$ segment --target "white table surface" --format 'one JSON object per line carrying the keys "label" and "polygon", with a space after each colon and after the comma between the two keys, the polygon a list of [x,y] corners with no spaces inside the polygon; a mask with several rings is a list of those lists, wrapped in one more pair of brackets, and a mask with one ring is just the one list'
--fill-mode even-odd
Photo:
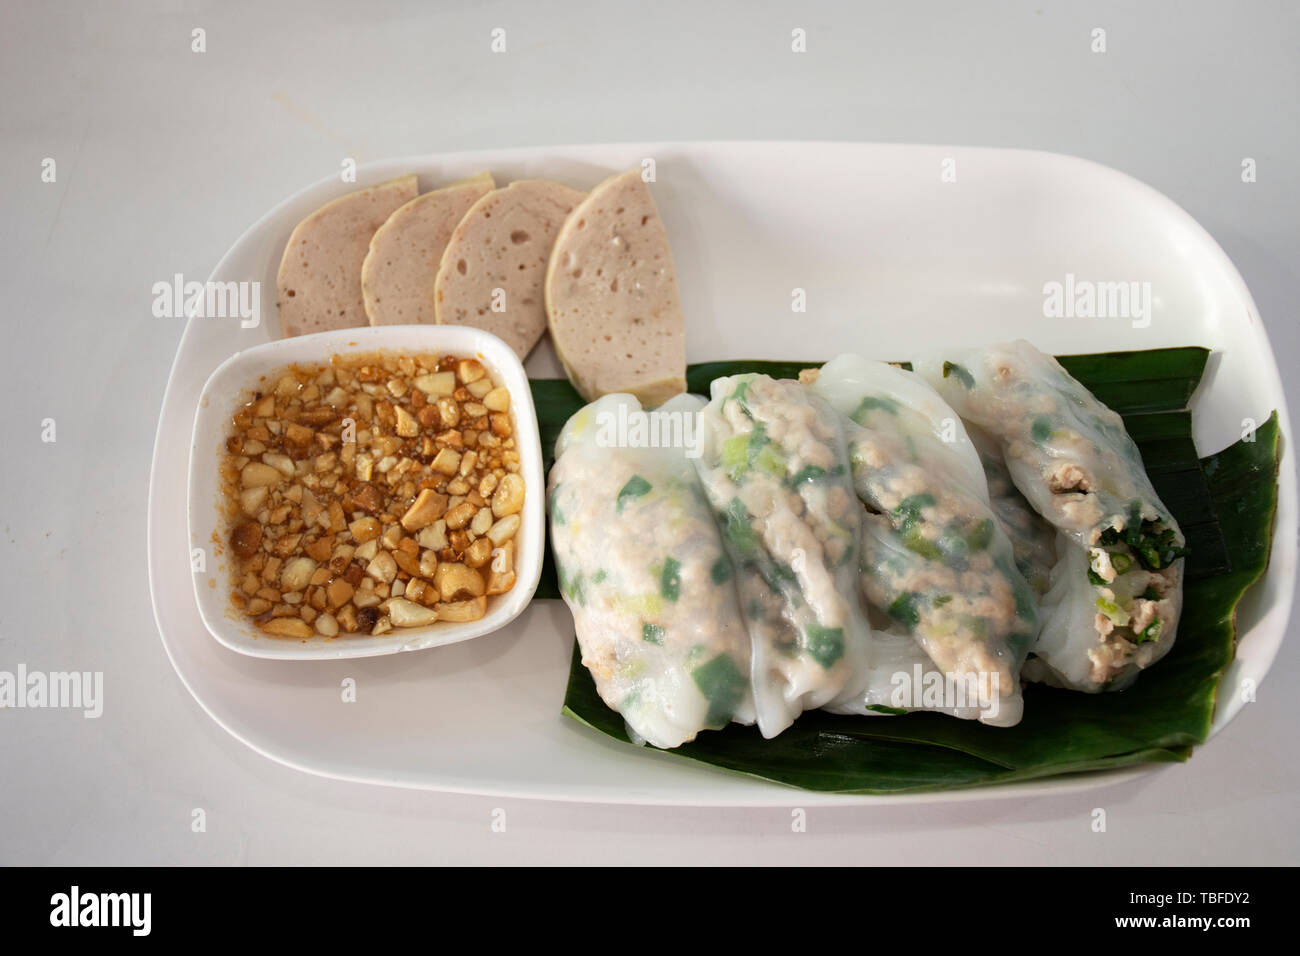
{"label": "white table surface", "polygon": [[[152,284],[178,273],[203,278],[246,226],[286,195],[338,169],[340,161],[501,146],[679,139],[837,139],[1030,147],[1086,156],[1147,181],[1189,210],[1221,243],[1243,274],[1269,328],[1285,380],[1300,358],[1300,141],[1300,8],[1288,3],[1179,4],[937,3],[509,3],[139,4],[6,2],[0,9],[0,270],[5,298],[3,364],[0,669],[103,670],[106,708],[98,721],[68,711],[0,710],[0,863],[444,863],[775,862],[798,863],[1294,863],[1300,855],[1299,644],[1293,630],[1256,702],[1189,762],[1095,792],[1042,799],[810,810],[806,833],[792,833],[790,810],[665,809],[561,804],[402,791],[329,781],[284,768],[246,749],[207,718],[171,670],[155,629],[145,574],[145,508],[154,430],[181,323],[151,316]],[[488,51],[493,27],[507,29],[507,54]],[[807,53],[789,52],[793,28],[807,30]],[[1092,28],[1107,30],[1107,53],[1090,52]],[[1241,183],[1242,158],[1257,160],[1258,182]],[[57,443],[40,441],[42,419],[57,420]],[[190,52],[193,28],[206,29],[207,53]],[[56,158],[57,182],[41,182],[42,158]],[[1092,808],[1107,809],[1107,832],[1092,832]],[[193,809],[204,809],[207,832],[191,832]],[[495,809],[505,809],[505,833],[491,829]]]}

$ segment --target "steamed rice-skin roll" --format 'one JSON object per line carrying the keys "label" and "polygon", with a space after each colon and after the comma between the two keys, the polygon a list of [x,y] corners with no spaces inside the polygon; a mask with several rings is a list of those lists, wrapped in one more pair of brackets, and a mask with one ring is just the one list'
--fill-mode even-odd
{"label": "steamed rice-skin roll", "polygon": [[794,381],[778,381],[756,373],[716,379],[712,384],[712,400],[702,414],[702,454],[696,462],[735,568],[740,607],[751,637],[751,673],[758,724],[765,738],[779,734],[805,710],[856,700],[865,676],[871,634],[857,595],[856,582],[862,511],[853,494],[840,418],[817,397]]}
{"label": "steamed rice-skin roll", "polygon": [[1057,561],[1041,605],[1044,627],[1023,672],[1027,678],[1087,691],[1123,688],[1168,652],[1173,643],[1182,602],[1184,536],[1149,481],[1139,452],[1116,413],[1102,404],[1055,360],[1023,340],[965,352],[954,352],[916,363],[917,371],[935,386],[954,408],[997,440],[1014,483],[1037,512],[1058,529]]}
{"label": "steamed rice-skin roll", "polygon": [[[754,710],[749,685],[749,638],[738,605],[732,571],[712,511],[684,447],[622,447],[610,423],[642,411],[635,397],[616,393],[587,406],[571,417],[560,435],[549,480],[551,542],[563,596],[572,611],[583,660],[604,702],[623,715],[631,736],[668,749],[694,739],[701,730],[722,728],[729,722],[754,723]],[[682,394],[659,410],[694,418],[704,401]]]}
{"label": "steamed rice-skin roll", "polygon": [[986,701],[1001,700],[986,721],[1004,726],[1018,723],[1023,709],[1019,674],[1038,624],[1035,596],[1016,567],[1013,549],[991,509],[983,467],[955,412],[921,379],[909,371],[847,354],[802,377],[844,417],[854,488],[865,509],[860,580],[868,601],[914,639],[954,687]]}
{"label": "steamed rice-skin roll", "polygon": [[1049,589],[1051,569],[1056,563],[1056,531],[1043,517],[1033,510],[1026,499],[1015,486],[997,443],[976,426],[968,425],[966,430],[979,455],[986,476],[990,501],[994,514],[1011,543],[1017,567],[1036,595],[1040,598]]}

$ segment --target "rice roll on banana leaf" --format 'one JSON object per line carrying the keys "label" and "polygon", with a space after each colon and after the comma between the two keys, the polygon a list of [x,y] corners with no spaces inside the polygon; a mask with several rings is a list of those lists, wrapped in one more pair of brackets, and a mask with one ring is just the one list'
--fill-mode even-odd
{"label": "rice roll on banana leaf", "polygon": [[753,724],[755,717],[750,682],[750,639],[738,606],[734,576],[714,516],[688,452],[703,399],[681,394],[661,407],[649,427],[627,427],[644,412],[631,394],[612,394],[584,407],[567,422],[558,440],[549,491],[551,541],[562,593],[573,614],[583,663],[591,673],[602,700],[623,716],[631,736],[661,748],[672,748],[694,739],[701,730],[721,728],[731,721]]}
{"label": "rice roll on banana leaf", "polygon": [[1041,598],[1049,588],[1051,571],[1056,562],[1056,531],[1042,516],[1038,514],[1015,486],[997,443],[978,427],[967,423],[966,430],[979,455],[986,476],[990,501],[994,514],[1011,543],[1018,569],[1036,595]]}
{"label": "rice roll on banana leaf", "polygon": [[702,455],[696,462],[736,571],[741,612],[751,635],[751,674],[758,725],[764,737],[773,737],[789,726],[802,711],[857,699],[865,676],[871,634],[856,586],[862,512],[853,493],[842,427],[834,410],[796,382],[752,373],[714,380],[711,401],[702,414]]}
{"label": "rice roll on banana leaf", "polygon": [[1060,532],[1049,590],[1040,602],[1044,625],[1024,676],[1088,692],[1123,688],[1171,649],[1181,609],[1185,538],[1152,487],[1141,458],[1119,415],[1098,401],[1055,360],[1023,340],[964,352],[954,352],[916,363],[916,368],[964,418],[973,422],[997,440],[1013,482],[1037,512]]}
{"label": "rice roll on banana leaf", "polygon": [[853,355],[844,355],[801,376],[847,420],[845,424],[854,489],[865,510],[860,584],[872,608],[887,614],[897,628],[911,635],[951,684],[954,694],[991,703],[985,713],[964,713],[1003,727],[1018,723],[1023,711],[1019,672],[1038,630],[1036,598],[1016,566],[1013,548],[991,508],[984,468],[957,415],[926,382],[911,372]]}

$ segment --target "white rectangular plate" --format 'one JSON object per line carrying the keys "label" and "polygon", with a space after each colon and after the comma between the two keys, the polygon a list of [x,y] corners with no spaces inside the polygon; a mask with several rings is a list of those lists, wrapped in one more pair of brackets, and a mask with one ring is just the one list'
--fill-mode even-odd
{"label": "white rectangular plate", "polygon": [[[1235,268],[1208,234],[1169,199],[1118,172],[1075,158],[1036,152],[980,148],[824,143],[699,143],[535,148],[407,158],[368,165],[353,186],[331,178],[306,189],[268,213],[231,247],[211,279],[261,282],[262,326],[244,330],[237,320],[191,318],[175,360],[158,427],[149,501],[149,571],[156,617],[166,650],[187,688],[220,725],[260,753],[294,767],[332,777],[417,788],[539,798],[656,804],[761,805],[927,801],[1016,796],[1101,785],[1118,775],[1096,774],[952,793],[874,797],[805,793],[616,743],[560,715],[573,637],[571,616],[559,601],[537,601],[507,628],[473,642],[398,656],[336,662],[272,662],[237,655],[210,639],[195,607],[186,532],[186,469],[195,404],[210,373],[232,353],[278,336],[274,277],[292,226],[316,207],[351,189],[415,170],[423,190],[488,168],[500,181],[544,176],[586,189],[612,172],[654,160],[654,194],[671,239],[688,327],[687,359],[827,359],[844,350],[894,360],[943,342],[963,346],[1022,336],[1055,354],[1200,344],[1215,351],[1194,402],[1196,442],[1204,455],[1239,439],[1243,420],[1278,411],[1285,437],[1290,427],[1276,363],[1254,303]],[[1240,709],[1243,680],[1261,681],[1282,641],[1292,596],[1297,551],[1295,473],[1288,463],[1282,469],[1276,538],[1269,572],[1240,608],[1238,657],[1224,683],[1214,723],[1216,732]],[[1043,284],[1064,281],[1068,273],[1080,280],[1150,282],[1152,309],[1147,328],[1126,319],[1045,318]],[[562,374],[547,342],[526,363],[533,377]],[[339,685],[346,676],[357,680],[357,702],[342,703]],[[796,288],[806,295],[807,313],[791,313]]]}

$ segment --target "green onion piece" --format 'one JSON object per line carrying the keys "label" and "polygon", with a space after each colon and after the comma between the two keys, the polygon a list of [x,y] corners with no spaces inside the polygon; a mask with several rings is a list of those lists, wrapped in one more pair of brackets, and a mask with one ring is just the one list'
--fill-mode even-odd
{"label": "green onion piece", "polygon": [[919,530],[912,528],[902,536],[902,542],[907,549],[929,560],[941,560],[944,554],[939,547],[921,534]]}
{"label": "green onion piece", "polygon": [[813,624],[807,630],[807,651],[823,668],[829,669],[844,655],[844,637],[842,628],[828,628]]}
{"label": "green onion piece", "polygon": [[660,577],[660,589],[662,595],[665,599],[676,602],[680,595],[680,562],[670,556],[665,559]]}
{"label": "green onion piece", "polygon": [[721,463],[729,475],[735,480],[742,474],[747,464],[748,435],[733,435],[723,442],[721,450]]}
{"label": "green onion piece", "polygon": [[909,630],[914,630],[919,624],[919,612],[916,605],[916,595],[906,592],[897,597],[891,604],[887,610],[888,616],[897,621]]}
{"label": "green onion piece", "polygon": [[710,704],[705,722],[711,727],[721,727],[730,721],[743,697],[748,684],[748,677],[740,672],[729,655],[721,654],[691,672],[692,679]]}
{"label": "green onion piece", "polygon": [[1163,624],[1161,620],[1157,619],[1147,626],[1141,633],[1136,636],[1134,643],[1140,644],[1158,640],[1163,630]]}
{"label": "green onion piece", "polygon": [[620,490],[617,495],[616,513],[621,513],[627,500],[644,496],[651,490],[652,485],[642,477],[638,475],[633,475]]}
{"label": "green onion piece", "polygon": [[808,465],[804,467],[791,478],[789,484],[792,486],[796,486],[802,483],[815,481],[825,477],[827,473],[826,469],[813,465]]}
{"label": "green onion piece", "polygon": [[926,507],[932,507],[937,503],[933,495],[926,493],[920,493],[909,496],[902,501],[893,513],[899,520],[898,529],[901,534],[906,535],[920,519],[922,510]]}
{"label": "green onion piece", "polygon": [[994,526],[992,519],[984,519],[967,534],[965,540],[970,551],[975,552],[984,550],[989,546],[993,538]]}
{"label": "green onion piece", "polygon": [[1127,625],[1129,621],[1129,614],[1121,608],[1118,604],[1103,597],[1096,598],[1096,605],[1100,611],[1116,625],[1121,627]]}
{"label": "green onion piece", "polygon": [[909,712],[905,709],[891,707],[884,705],[868,705],[867,710],[886,715],[897,716],[904,716]]}
{"label": "green onion piece", "polygon": [[858,424],[865,425],[866,421],[870,417],[868,413],[874,410],[880,410],[892,415],[898,415],[898,403],[888,398],[869,396],[862,399],[858,407],[850,417]]}
{"label": "green onion piece", "polygon": [[567,577],[562,568],[557,568],[557,575],[561,593],[568,597],[570,601],[584,607],[586,603],[585,581],[582,572],[571,578]]}
{"label": "green onion piece", "polygon": [[753,457],[752,466],[777,478],[783,478],[786,471],[786,464],[781,455],[769,444],[764,444]]}
{"label": "green onion piece", "polygon": [[758,536],[751,526],[749,513],[739,498],[733,498],[721,514],[724,532],[738,553],[743,556],[749,556],[758,550]]}
{"label": "green onion piece", "polygon": [[1051,437],[1053,432],[1052,423],[1050,418],[1046,416],[1039,416],[1033,420],[1031,428],[1031,436],[1034,442],[1041,445],[1048,441]]}
{"label": "green onion piece", "polygon": [[942,366],[942,375],[945,379],[951,376],[957,379],[965,388],[970,389],[974,388],[975,384],[974,378],[969,371],[957,364],[945,360]]}

